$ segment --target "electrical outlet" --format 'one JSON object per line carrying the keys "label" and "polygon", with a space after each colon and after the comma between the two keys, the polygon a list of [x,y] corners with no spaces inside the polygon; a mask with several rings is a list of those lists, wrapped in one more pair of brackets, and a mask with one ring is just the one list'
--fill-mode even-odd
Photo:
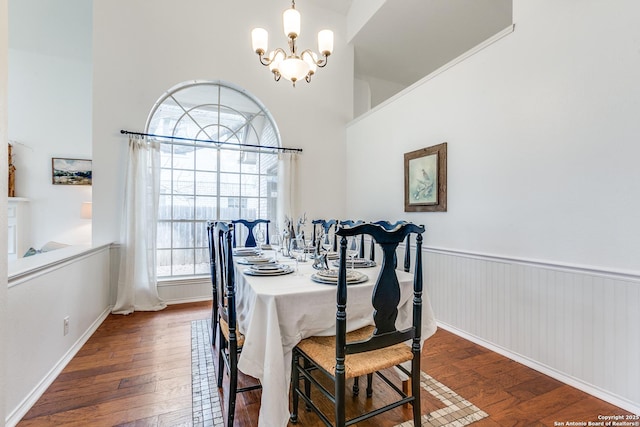
{"label": "electrical outlet", "polygon": [[66,336],[69,332],[69,316],[68,316],[63,319],[63,334]]}

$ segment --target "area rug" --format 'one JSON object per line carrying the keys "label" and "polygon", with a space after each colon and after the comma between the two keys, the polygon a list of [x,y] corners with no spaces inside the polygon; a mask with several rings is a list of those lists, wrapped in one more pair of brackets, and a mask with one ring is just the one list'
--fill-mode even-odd
{"label": "area rug", "polygon": [[[211,348],[211,319],[193,321],[191,327],[192,359],[192,398],[193,426],[199,427],[224,426],[221,404],[216,383],[216,375]],[[421,386],[429,393],[443,403],[444,407],[422,416],[421,426],[440,427],[455,427],[466,426],[489,415],[443,384],[422,372]],[[413,421],[407,421],[395,427],[413,427]]]}
{"label": "area rug", "polygon": [[224,426],[224,423],[219,395],[216,382],[216,377],[211,346],[211,319],[192,321],[191,329],[192,385],[192,409],[193,427],[199,427]]}

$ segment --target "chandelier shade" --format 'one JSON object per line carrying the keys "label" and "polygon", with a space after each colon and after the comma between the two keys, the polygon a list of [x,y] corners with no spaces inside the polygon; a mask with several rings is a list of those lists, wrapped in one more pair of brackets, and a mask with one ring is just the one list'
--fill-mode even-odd
{"label": "chandelier shade", "polygon": [[260,52],[264,53],[267,49],[268,45],[268,33],[265,29],[261,28],[256,28],[252,30],[252,45],[255,52]]}
{"label": "chandelier shade", "polygon": [[292,8],[284,11],[283,14],[283,27],[285,36],[289,38],[297,38],[300,33],[300,19],[301,21],[300,13],[296,9]]}
{"label": "chandelier shade", "polygon": [[305,78],[309,74],[310,68],[309,64],[301,59],[295,58],[288,58],[280,63],[279,70],[282,76],[286,79],[294,83],[299,80]]}
{"label": "chandelier shade", "polygon": [[331,54],[333,50],[333,41],[334,43],[333,35],[333,31],[325,29],[318,33],[318,49],[320,53],[327,56]]}
{"label": "chandelier shade", "polygon": [[268,31],[262,28],[254,28],[251,33],[253,50],[257,53],[261,64],[269,67],[277,82],[282,76],[287,80],[291,81],[294,87],[296,82],[303,79],[309,83],[312,75],[320,68],[326,66],[328,57],[333,53],[334,36],[332,31],[326,29],[318,32],[318,54],[308,48],[298,55],[296,41],[300,34],[301,28],[301,15],[295,8],[295,0],[292,0],[292,7],[283,12],[283,31],[288,40],[289,54],[283,48],[277,48],[268,53]]}

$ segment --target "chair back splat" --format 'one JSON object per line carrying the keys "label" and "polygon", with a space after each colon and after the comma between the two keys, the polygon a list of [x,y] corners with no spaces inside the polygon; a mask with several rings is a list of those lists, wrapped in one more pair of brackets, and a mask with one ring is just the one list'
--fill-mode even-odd
{"label": "chair back splat", "polygon": [[[314,243],[314,247],[317,243],[317,239],[321,237],[322,234],[330,234],[332,228],[336,229],[338,224],[337,220],[333,219],[326,220],[322,219],[316,219],[312,221],[313,228],[312,233],[312,239]],[[337,242],[335,234],[334,235],[333,246],[332,250],[336,251],[337,246]]]}
{"label": "chair back splat", "polygon": [[[409,272],[411,263],[411,255],[410,257],[411,248],[410,241],[411,233],[406,236],[405,248],[404,263],[404,271]],[[406,224],[410,224],[406,221],[398,221],[394,223],[391,223],[387,221],[378,221],[373,224],[379,225],[387,230],[394,229],[401,225]],[[398,267],[397,266],[397,256],[394,256],[394,268]],[[374,260],[374,253],[373,249],[374,247],[372,244],[371,260]]]}
{"label": "chair back splat", "polygon": [[[269,225],[271,221],[267,219],[245,220],[247,219],[239,219],[231,221],[233,225],[240,224],[244,225],[247,229],[247,235],[244,244],[245,247],[256,247],[257,243],[254,234],[254,229],[260,224],[266,224],[266,239],[265,243],[268,245],[270,243],[269,234]],[[233,247],[236,247],[236,235],[234,232],[233,239]]]}
{"label": "chair back splat", "polygon": [[[418,343],[421,320],[422,275],[414,275],[414,292],[419,296],[418,303],[417,319],[412,328],[402,331],[397,331],[395,325],[398,313],[398,305],[400,301],[400,288],[393,261],[398,245],[412,233],[417,233],[416,244],[416,257],[420,257],[420,266],[416,265],[416,270],[421,269],[421,248],[423,227],[410,223],[404,223],[383,232],[376,225],[366,224],[350,228],[342,228],[336,233],[342,237],[340,245],[340,257],[346,259],[346,237],[356,235],[354,231],[361,230],[374,238],[382,250],[383,257],[380,272],[373,292],[372,301],[374,309],[374,321],[376,329],[368,343],[357,343],[345,347],[346,354],[355,353],[375,349],[377,345],[386,346],[412,339],[414,334],[412,329],[417,328]],[[338,283],[338,314],[346,308],[347,283],[346,278],[346,264],[341,262]],[[344,316],[337,316],[338,321]],[[346,326],[346,314],[344,320]],[[375,342],[380,340],[379,345]]]}
{"label": "chair back splat", "polygon": [[[384,412],[406,404],[411,404],[414,425],[420,426],[420,364],[423,284],[421,248],[425,227],[402,221],[394,224],[385,222],[357,224],[350,227],[345,224],[335,232],[340,237],[338,282],[336,292],[337,307],[336,318],[336,335],[332,337],[310,337],[303,340],[293,349],[292,366],[292,410],[290,421],[295,424],[298,420],[298,405],[300,397],[315,412],[326,425],[342,427],[355,424]],[[347,237],[366,235],[379,247],[383,257],[379,274],[372,292],[373,317],[374,327],[369,326],[347,333],[348,292],[347,255]],[[347,420],[345,415],[346,397],[346,379],[354,378],[353,394],[358,394],[357,382],[360,376],[368,375],[367,397],[371,397],[372,391],[371,380],[375,372],[400,398],[394,402],[384,404],[365,413]],[[396,248],[412,234],[416,235],[411,324],[396,326],[402,295],[396,267]],[[334,404],[335,424],[320,409],[326,405],[316,405],[311,395],[311,384],[317,386],[320,392]],[[411,379],[411,393],[407,393],[394,384],[392,379],[387,377],[384,371],[394,366]],[[334,395],[311,372],[318,370],[334,383]],[[402,365],[410,362],[410,370]],[[302,380],[304,387],[299,387]]]}

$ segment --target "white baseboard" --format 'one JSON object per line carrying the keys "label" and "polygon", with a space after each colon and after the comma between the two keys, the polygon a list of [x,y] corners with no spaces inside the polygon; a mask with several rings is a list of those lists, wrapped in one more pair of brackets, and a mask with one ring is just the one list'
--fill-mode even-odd
{"label": "white baseboard", "polygon": [[168,305],[172,305],[188,303],[199,302],[208,301],[212,301],[212,296],[208,296],[198,297],[166,299],[163,301]]}
{"label": "white baseboard", "polygon": [[[481,338],[467,333],[443,322],[437,321],[438,326],[454,334],[506,357],[582,391],[607,402],[638,415],[640,414],[640,405],[595,386],[565,374],[559,371],[537,362],[531,359],[494,344]],[[425,370],[428,374],[428,366]],[[428,345],[428,339],[425,344]]]}
{"label": "white baseboard", "polygon": [[111,312],[112,307],[108,306],[90,326],[85,332],[53,367],[48,373],[38,384],[6,418],[5,423],[6,427],[14,427],[37,401],[54,381],[66,366],[93,334]]}

